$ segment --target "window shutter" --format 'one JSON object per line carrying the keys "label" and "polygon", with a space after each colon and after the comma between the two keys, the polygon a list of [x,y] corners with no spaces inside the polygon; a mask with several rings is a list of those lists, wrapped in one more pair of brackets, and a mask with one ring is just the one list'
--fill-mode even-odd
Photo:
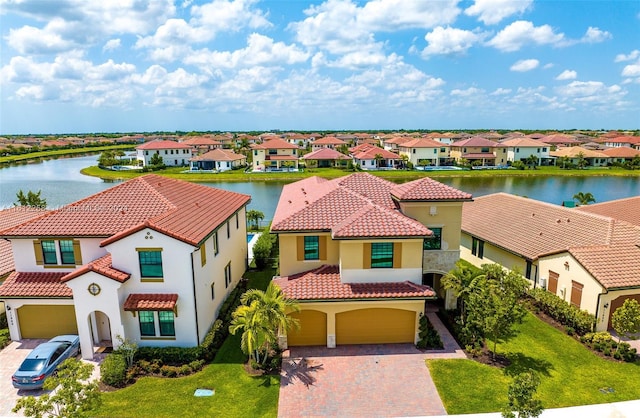
{"label": "window shutter", "polygon": [[320,236],[319,239],[319,259],[322,260],[326,260],[327,258],[327,237],[325,236]]}
{"label": "window shutter", "polygon": [[73,244],[74,260],[75,265],[83,265],[82,261],[81,250],[80,241],[76,240],[73,240]]}
{"label": "window shutter", "polygon": [[200,247],[200,254],[201,262],[201,266],[204,266],[206,263],[206,247],[204,242]]}
{"label": "window shutter", "polygon": [[304,237],[302,236],[298,236],[297,239],[297,260],[300,261],[304,260]]}
{"label": "window shutter", "polygon": [[393,248],[393,268],[401,268],[402,264],[402,243],[394,243]]}
{"label": "window shutter", "polygon": [[363,245],[363,268],[366,269],[370,269],[371,267],[371,243],[366,243],[364,244]]}
{"label": "window shutter", "polygon": [[34,240],[33,242],[35,259],[37,265],[42,265],[44,264],[43,255],[41,244],[41,240]]}

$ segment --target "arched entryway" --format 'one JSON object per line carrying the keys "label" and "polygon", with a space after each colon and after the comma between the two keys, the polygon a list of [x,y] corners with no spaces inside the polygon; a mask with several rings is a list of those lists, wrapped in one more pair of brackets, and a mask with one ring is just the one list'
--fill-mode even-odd
{"label": "arched entryway", "polygon": [[445,295],[444,288],[442,287],[441,280],[444,274],[439,272],[429,272],[423,273],[422,280],[422,284],[431,287],[436,293],[438,297],[442,299]]}
{"label": "arched entryway", "polygon": [[108,315],[101,311],[94,311],[89,314],[88,320],[90,331],[91,329],[92,345],[96,348],[96,352],[100,352],[113,347],[111,327],[110,321]]}

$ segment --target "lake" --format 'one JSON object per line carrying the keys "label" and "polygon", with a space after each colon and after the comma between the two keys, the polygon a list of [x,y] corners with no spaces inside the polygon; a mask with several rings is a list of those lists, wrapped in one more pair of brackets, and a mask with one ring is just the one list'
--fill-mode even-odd
{"label": "lake", "polygon": [[[459,178],[442,178],[437,180],[472,194],[475,197],[498,192],[505,192],[560,205],[563,200],[571,200],[572,196],[579,192],[589,192],[593,194],[597,202],[601,202],[640,195],[640,178],[636,177],[463,177]],[[46,199],[49,207],[54,208],[70,203],[113,186],[118,182],[106,182],[98,178],[81,175],[80,169],[97,164],[97,155],[80,157],[54,159],[32,164],[11,166],[0,169],[0,207],[11,207],[16,199],[16,193],[20,190],[42,191],[42,197]],[[251,195],[252,200],[248,208],[262,211],[265,215],[265,221],[272,219],[281,190],[285,182],[223,182],[199,183],[204,185]]]}

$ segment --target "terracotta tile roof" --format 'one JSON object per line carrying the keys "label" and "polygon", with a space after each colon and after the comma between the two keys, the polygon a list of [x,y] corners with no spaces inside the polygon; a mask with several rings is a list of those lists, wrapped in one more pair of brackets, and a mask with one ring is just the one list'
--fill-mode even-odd
{"label": "terracotta tile roof", "polygon": [[0,239],[0,279],[15,269],[12,250],[12,244],[8,241]]}
{"label": "terracotta tile roof", "polygon": [[234,161],[244,159],[246,159],[246,156],[238,154],[231,150],[219,149],[214,149],[203,154],[192,158],[188,161]]}
{"label": "terracotta tile roof", "polygon": [[538,147],[542,147],[549,144],[543,143],[540,141],[525,137],[519,137],[503,141],[500,143],[504,146],[511,147],[529,147],[533,148]]}
{"label": "terracotta tile roof", "polygon": [[339,267],[326,265],[313,270],[286,277],[274,278],[274,283],[279,286],[287,297],[300,301],[311,300],[378,299],[397,299],[401,298],[432,299],[436,297],[435,292],[429,286],[418,285],[408,281],[400,282],[358,283],[343,283],[340,278]]}
{"label": "terracotta tile roof", "polygon": [[574,210],[610,217],[619,220],[624,221],[637,226],[640,226],[640,195],[628,198],[620,199],[612,201],[581,206]]}
{"label": "terracotta tile roof", "polygon": [[46,236],[77,237],[102,237],[107,238],[100,245],[105,245],[147,227],[192,245],[196,245],[230,216],[250,201],[250,196],[210,187],[154,175],[146,175],[125,182],[49,213],[9,230],[4,231],[3,235],[9,237],[41,237]]}
{"label": "terracotta tile roof", "polygon": [[312,142],[312,145],[342,145],[346,144],[346,142],[338,138],[332,136],[328,136],[316,140]]}
{"label": "terracotta tile roof", "polygon": [[60,280],[67,273],[61,272],[12,272],[0,286],[0,298],[18,298],[22,297],[35,298],[72,298],[72,290]]}
{"label": "terracotta tile roof", "polygon": [[571,147],[558,148],[557,150],[549,152],[551,156],[560,157],[568,157],[577,158],[581,153],[584,158],[608,158],[610,157],[602,152],[592,150],[579,146],[575,146]]}
{"label": "terracotta tile roof", "polygon": [[441,183],[427,177],[424,177],[413,181],[393,186],[390,193],[399,200],[406,201],[406,200],[417,201],[450,201],[471,200],[473,195],[461,191],[450,186]]}
{"label": "terracotta tile roof", "polygon": [[191,149],[190,145],[183,143],[179,143],[175,141],[165,140],[154,140],[143,144],[136,147],[137,150],[153,150],[176,149]]}
{"label": "terracotta tile roof", "polygon": [[[0,211],[0,231],[17,226],[30,220],[39,217],[48,212],[48,210],[21,206],[11,207]],[[0,279],[15,269],[12,248],[12,244],[8,241],[0,239]]]}
{"label": "terracotta tile roof", "polygon": [[612,138],[606,141],[606,142],[611,143],[621,143],[636,144],[640,144],[640,136],[617,136],[619,137]]}
{"label": "terracotta tile roof", "polygon": [[357,173],[330,181],[320,178],[312,177],[284,186],[272,224],[272,231],[331,231],[334,238],[374,237],[422,237],[431,235],[431,231],[419,222],[404,215],[396,209],[396,204],[390,196],[395,184],[367,173]]}
{"label": "terracotta tile roof", "polygon": [[267,155],[264,160],[271,160],[276,161],[274,160],[287,161],[294,161],[298,159],[298,156],[294,155]]}
{"label": "terracotta tile roof", "polygon": [[548,135],[541,138],[540,140],[548,144],[578,144],[581,142],[577,140],[571,135],[565,134],[551,134],[553,135]]}
{"label": "terracotta tile roof", "polygon": [[624,146],[622,147],[618,147],[610,148],[600,151],[609,157],[632,158],[636,156],[640,156],[640,150],[635,149],[628,147]]}
{"label": "terracotta tile roof", "polygon": [[191,138],[181,141],[182,144],[186,144],[192,146],[215,146],[222,145],[222,142],[206,137],[193,137],[195,138]]}
{"label": "terracotta tile roof", "polygon": [[380,148],[370,142],[366,142],[358,145],[354,147],[349,148],[349,152],[353,154],[356,153],[365,151],[371,148]]}
{"label": "terracotta tile roof", "polygon": [[382,158],[387,159],[400,159],[399,155],[390,151],[375,146],[364,150],[353,153],[354,158],[361,160],[373,160],[378,155],[382,156]]}
{"label": "terracotta tile roof", "polygon": [[250,146],[253,149],[297,149],[301,148],[297,146],[279,138],[274,138],[266,141],[260,144],[254,144]]}
{"label": "terracotta tile roof", "polygon": [[427,138],[417,138],[415,139],[409,139],[409,140],[399,144],[399,147],[404,148],[435,148],[446,147],[446,145],[440,142]]}
{"label": "terracotta tile roof", "polygon": [[480,136],[474,136],[467,139],[462,140],[454,142],[451,146],[454,147],[488,147],[492,148],[499,147],[503,147],[500,143],[490,140]]}
{"label": "terracotta tile roof", "polygon": [[385,139],[383,142],[386,144],[394,144],[401,145],[414,140],[415,139],[410,137],[404,136],[396,136],[389,139]]}
{"label": "terracotta tile roof", "polygon": [[126,281],[130,278],[130,274],[114,268],[113,269],[111,253],[106,255],[82,266],[72,272],[67,274],[61,278],[61,282],[65,282],[89,272],[92,271],[119,282],[122,283]]}
{"label": "terracotta tile roof", "polygon": [[307,154],[302,157],[305,160],[350,160],[351,158],[335,150],[328,148],[322,148]]}
{"label": "terracotta tile roof", "polygon": [[127,298],[124,304],[124,311],[174,311],[178,297],[178,294],[130,294]]}
{"label": "terracotta tile roof", "polygon": [[548,254],[566,250],[571,247],[607,245],[613,223],[612,219],[534,200],[502,193],[498,193],[477,198],[472,202],[463,203],[462,222],[462,231],[532,260]]}

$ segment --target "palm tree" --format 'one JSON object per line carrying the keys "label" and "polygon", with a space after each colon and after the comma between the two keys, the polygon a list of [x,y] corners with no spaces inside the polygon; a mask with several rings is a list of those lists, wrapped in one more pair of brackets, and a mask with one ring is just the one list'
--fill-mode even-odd
{"label": "palm tree", "polygon": [[573,200],[577,200],[580,205],[587,205],[590,203],[595,203],[596,201],[592,193],[588,192],[587,193],[579,192],[573,195]]}
{"label": "palm tree", "polygon": [[246,216],[250,224],[254,224],[256,230],[259,229],[259,221],[263,219],[264,219],[264,213],[260,211],[256,210],[251,210],[247,211]]}
{"label": "palm tree", "polygon": [[253,305],[249,306],[241,305],[232,314],[232,320],[229,328],[229,332],[235,335],[238,330],[242,330],[241,345],[241,350],[256,362],[260,362],[260,352],[264,350],[270,330],[266,326],[260,315],[257,305]]}
{"label": "palm tree", "polygon": [[451,289],[456,297],[458,298],[461,319],[463,324],[466,318],[466,302],[472,292],[474,291],[476,283],[476,277],[472,270],[459,261],[456,264],[456,268],[448,272],[441,280],[442,286],[446,289]]}
{"label": "palm tree", "polygon": [[580,152],[579,154],[578,152],[577,159],[578,159],[576,164],[579,169],[583,169],[587,166],[589,165],[589,164],[584,155],[584,153]]}
{"label": "palm tree", "polygon": [[[287,314],[299,311],[299,306],[296,300],[288,298],[282,291],[280,287],[271,282],[265,291],[257,289],[250,289],[241,296],[241,303],[245,305],[252,305],[257,302],[264,318],[274,332],[280,331],[286,331],[290,329],[299,327],[299,321]],[[274,342],[277,342],[277,334],[275,334]]]}
{"label": "palm tree", "polygon": [[384,158],[381,154],[377,153],[379,154],[375,154],[374,159],[376,162],[376,167],[379,168],[381,167],[381,164],[384,159]]}

